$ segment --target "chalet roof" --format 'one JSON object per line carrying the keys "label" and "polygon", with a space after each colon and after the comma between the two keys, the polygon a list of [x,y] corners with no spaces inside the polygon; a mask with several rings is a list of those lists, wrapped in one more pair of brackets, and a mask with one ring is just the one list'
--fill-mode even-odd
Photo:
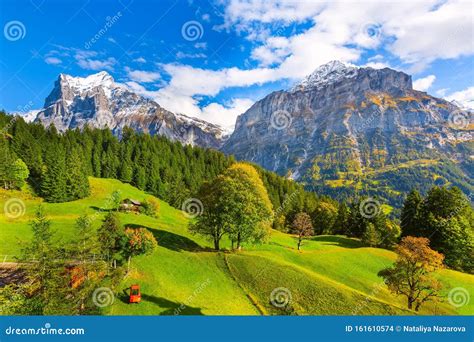
{"label": "chalet roof", "polygon": [[121,202],[124,203],[130,203],[134,205],[140,206],[141,204],[141,202],[137,200],[131,199],[127,199],[129,198],[125,199]]}

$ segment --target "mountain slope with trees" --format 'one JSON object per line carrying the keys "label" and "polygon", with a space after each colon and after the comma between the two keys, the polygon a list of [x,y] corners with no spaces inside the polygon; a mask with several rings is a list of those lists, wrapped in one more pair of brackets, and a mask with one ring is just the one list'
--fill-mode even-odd
{"label": "mountain slope with trees", "polygon": [[[229,314],[308,314],[415,314],[415,311],[407,311],[405,299],[391,294],[376,273],[391,265],[396,259],[395,253],[383,249],[366,247],[359,240],[340,236],[323,235],[306,238],[301,252],[297,250],[297,236],[273,230],[267,243],[259,245],[245,244],[243,250],[237,253],[219,253],[212,251],[213,244],[199,235],[192,235],[187,228],[190,219],[182,212],[159,200],[160,207],[157,218],[147,215],[122,212],[117,213],[122,228],[144,228],[153,234],[158,244],[150,253],[132,257],[129,275],[112,287],[115,299],[99,311],[104,314],[132,315],[155,314],[173,315],[203,314],[208,315]],[[119,191],[121,198],[136,198],[141,200],[151,197],[145,192],[116,180],[90,178],[90,196],[73,202],[57,203],[43,203],[44,213],[55,235],[54,244],[74,242],[77,238],[78,219],[86,214],[92,219],[92,230],[98,229],[114,206],[110,200],[114,191]],[[11,195],[25,202],[26,213],[16,219],[0,216],[0,225],[5,228],[0,231],[1,246],[0,254],[9,256],[8,261],[15,261],[11,257],[20,255],[22,245],[30,240],[32,233],[28,222],[35,217],[36,208],[43,201],[25,191],[0,190],[0,206],[4,206]],[[471,292],[474,288],[474,276],[442,268],[435,275],[443,285],[441,295],[446,297],[450,289],[461,286]],[[457,308],[445,302],[428,303],[420,308],[420,314],[467,314],[473,310],[472,302]],[[271,304],[273,290],[280,287],[288,288],[292,297],[291,306],[278,307]],[[142,303],[135,305],[127,305],[125,291],[133,283],[140,284],[142,291]],[[224,237],[222,248],[231,249],[231,241]],[[78,257],[85,251],[77,251]],[[79,301],[81,292],[77,292]]]}

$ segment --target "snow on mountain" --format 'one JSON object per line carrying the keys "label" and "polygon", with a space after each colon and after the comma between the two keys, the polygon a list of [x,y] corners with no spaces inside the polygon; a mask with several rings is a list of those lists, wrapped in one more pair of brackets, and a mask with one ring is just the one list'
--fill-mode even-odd
{"label": "snow on mountain", "polygon": [[124,85],[116,82],[108,72],[103,71],[86,77],[75,77],[65,74],[60,74],[53,89],[45,101],[44,108],[39,111],[36,120],[47,126],[52,124],[61,132],[77,127],[81,128],[86,125],[97,128],[110,128],[116,136],[121,136],[122,131],[125,127],[129,127],[139,132],[165,136],[172,140],[178,141],[187,144],[218,148],[226,136],[220,127],[195,118],[191,118],[181,114],[175,114],[163,108],[157,103],[134,92]]}
{"label": "snow on mountain", "polygon": [[291,89],[292,92],[313,88],[322,87],[328,84],[331,84],[343,79],[355,77],[360,67],[347,63],[335,60],[336,61],[331,61],[317,68],[314,72],[307,76],[298,84]]}
{"label": "snow on mountain", "polygon": [[[234,131],[221,148],[223,152],[234,155],[236,159],[252,161],[267,169],[303,182],[330,195],[339,188],[332,187],[336,182],[357,184],[366,170],[379,170],[389,166],[393,168],[408,162],[417,165],[417,159],[449,160],[460,167],[454,170],[444,169],[444,182],[451,182],[462,187],[473,177],[464,165],[469,165],[471,152],[469,145],[472,141],[472,115],[449,102],[413,89],[411,76],[389,68],[377,69],[366,67],[357,67],[335,61],[321,66],[290,91],[274,91],[257,102],[238,117]],[[389,168],[387,174],[378,176],[377,182],[385,182],[400,192],[403,183],[391,174]],[[420,180],[425,174],[416,173]],[[457,183],[456,177],[464,180]],[[450,176],[451,172],[456,172],[456,176]]]}
{"label": "snow on mountain", "polygon": [[29,111],[21,114],[22,117],[25,122],[33,122],[36,118],[40,110],[31,110]]}
{"label": "snow on mountain", "polygon": [[104,71],[99,72],[99,73],[88,76],[84,78],[80,77],[73,77],[69,75],[65,74],[60,74],[60,79],[68,84],[77,94],[81,95],[86,93],[96,87],[100,87],[104,89],[107,97],[110,99],[113,87],[114,88],[118,86],[114,81],[111,75]]}

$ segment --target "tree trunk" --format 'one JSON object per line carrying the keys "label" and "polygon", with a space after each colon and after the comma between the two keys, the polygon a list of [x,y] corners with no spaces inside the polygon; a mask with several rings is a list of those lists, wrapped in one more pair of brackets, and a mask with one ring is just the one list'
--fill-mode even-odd
{"label": "tree trunk", "polygon": [[297,246],[298,248],[299,251],[300,249],[300,248],[302,241],[302,239],[303,238],[299,237]]}
{"label": "tree trunk", "polygon": [[413,299],[410,297],[408,297],[408,309],[412,310],[410,309],[412,309]]}
{"label": "tree trunk", "polygon": [[127,272],[128,274],[130,270],[131,256],[128,257],[127,268]]}
{"label": "tree trunk", "polygon": [[219,243],[219,239],[218,238],[214,238],[214,249],[217,251],[221,250],[220,249]]}
{"label": "tree trunk", "polygon": [[237,236],[237,249],[240,250],[241,248],[241,233],[239,232]]}

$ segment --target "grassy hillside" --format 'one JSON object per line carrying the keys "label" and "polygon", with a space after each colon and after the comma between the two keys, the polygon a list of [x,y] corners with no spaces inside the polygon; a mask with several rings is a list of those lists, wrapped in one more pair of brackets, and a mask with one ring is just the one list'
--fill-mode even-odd
{"label": "grassy hillside", "polygon": [[[210,250],[211,244],[200,237],[190,235],[187,230],[188,219],[179,211],[160,201],[160,210],[158,219],[136,214],[120,214],[122,223],[129,226],[142,226],[147,228],[156,236],[159,246],[152,254],[137,257],[132,260],[132,270],[115,290],[118,294],[114,304],[105,310],[105,314],[124,315],[190,314],[219,315],[300,314],[415,314],[405,309],[404,299],[391,295],[376,274],[379,270],[393,262],[395,254],[387,250],[363,247],[357,240],[336,236],[318,236],[305,243],[302,253],[297,251],[293,236],[274,231],[267,245],[246,246],[243,251],[236,253],[225,252],[217,253]],[[60,204],[44,204],[53,227],[65,241],[73,234],[74,221],[79,215],[87,213],[95,217],[94,225],[99,226],[107,208],[107,197],[115,190],[121,190],[122,196],[141,200],[149,196],[131,186],[115,180],[90,178],[92,195],[86,199]],[[15,197],[25,201],[26,214],[16,219],[9,219],[4,215],[0,215],[0,259],[10,261],[19,251],[21,242],[31,236],[28,223],[41,200],[24,192],[0,192],[0,205],[2,209],[9,198]],[[449,270],[442,270],[438,275],[445,286],[445,293],[455,287],[462,287],[474,294],[474,276]],[[457,309],[448,303],[428,304],[422,308],[421,314],[466,314],[474,312],[474,303],[472,302]],[[291,310],[282,310],[270,304],[270,295],[275,288],[286,288],[291,294]],[[141,284],[143,303],[130,305],[126,303],[125,291],[133,283]]]}

